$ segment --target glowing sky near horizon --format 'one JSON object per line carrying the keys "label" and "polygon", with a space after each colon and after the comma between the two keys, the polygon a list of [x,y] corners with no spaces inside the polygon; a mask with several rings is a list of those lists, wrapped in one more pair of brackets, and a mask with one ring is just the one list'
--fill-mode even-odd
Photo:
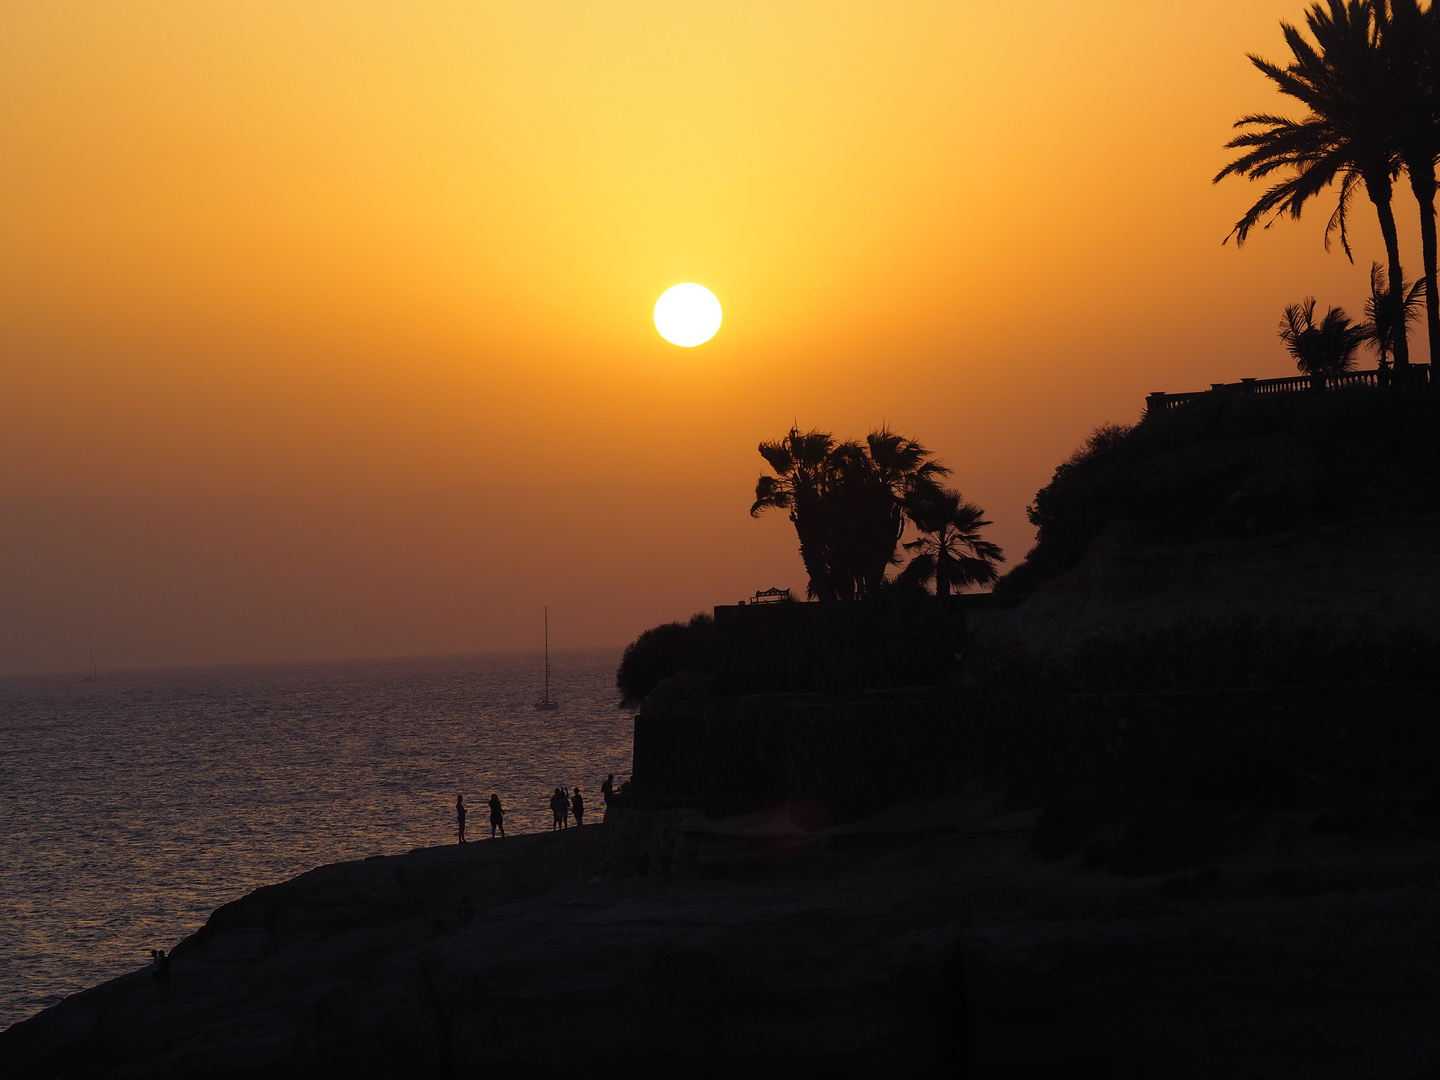
{"label": "glowing sky near horizon", "polygon": [[[994,536],[1018,560],[1031,540],[1023,509],[1058,461],[1097,423],[1136,419],[1146,393],[1291,370],[1273,331],[1282,306],[1310,293],[1358,313],[1379,234],[1357,202],[1357,265],[1320,247],[1326,207],[1233,249],[1219,243],[1257,190],[1239,181],[1212,186],[1234,118],[1278,105],[1243,54],[1281,55],[1280,18],[1299,19],[1299,2],[1225,0],[1197,9],[1125,1],[1108,4],[657,2],[486,3],[13,2],[0,9],[0,519],[0,672],[83,667],[88,647],[111,666],[482,650],[526,645],[539,606],[549,603],[556,646],[622,643],[646,626],[774,585],[804,588],[793,535],[783,517],[748,518],[760,442],[798,422],[855,437],[884,422],[929,443],[995,521]],[[725,298],[724,331],[684,355],[655,334],[650,307],[668,285],[694,280]],[[1397,199],[1407,268],[1420,264],[1413,204]]]}

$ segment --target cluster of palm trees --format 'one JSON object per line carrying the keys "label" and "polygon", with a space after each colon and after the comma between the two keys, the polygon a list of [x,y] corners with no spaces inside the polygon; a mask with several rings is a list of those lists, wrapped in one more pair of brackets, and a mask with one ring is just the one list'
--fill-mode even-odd
{"label": "cluster of palm trees", "polygon": [[[1003,556],[998,546],[982,538],[983,511],[941,483],[950,472],[921,444],[882,427],[863,441],[837,442],[832,433],[792,428],[781,440],[761,443],[758,450],[776,475],[762,475],[757,482],[752,517],[772,508],[787,511],[800,540],[800,553],[809,578],[808,595],[822,601],[870,599],[895,586],[932,587],[943,597],[970,585],[994,583]],[[919,536],[903,546],[912,557],[897,579],[887,578],[888,569],[902,561],[899,551],[907,523],[915,526]]]}
{"label": "cluster of palm trees", "polygon": [[[1361,345],[1368,345],[1377,353],[1378,368],[1388,370],[1396,339],[1394,316],[1385,271],[1377,264],[1371,264],[1370,296],[1366,300],[1364,320],[1357,324],[1339,307],[1331,307],[1317,323],[1315,316],[1316,299],[1308,296],[1302,303],[1287,306],[1280,322],[1279,335],[1302,373],[1321,379],[1351,370],[1355,353]],[[1417,319],[1427,291],[1423,280],[1411,283],[1402,280],[1400,291],[1403,323],[1408,332],[1409,324]]]}
{"label": "cluster of palm trees", "polygon": [[[1393,354],[1396,371],[1410,365],[1404,312],[1407,299],[1400,258],[1398,230],[1392,205],[1394,184],[1404,174],[1419,205],[1424,277],[1416,297],[1424,295],[1432,367],[1440,371],[1440,294],[1437,290],[1436,163],[1440,153],[1440,7],[1417,0],[1328,0],[1310,5],[1305,20],[1310,37],[1294,26],[1281,22],[1292,60],[1283,67],[1251,54],[1249,59],[1282,93],[1300,102],[1308,111],[1300,120],[1261,112],[1244,116],[1235,125],[1242,132],[1226,146],[1242,153],[1215,177],[1216,182],[1231,174],[1273,183],[1235,226],[1231,233],[1241,245],[1256,226],[1268,227],[1283,215],[1298,219],[1309,201],[1338,183],[1337,200],[1325,231],[1326,248],[1337,231],[1346,255],[1352,259],[1347,227],[1351,198],[1362,189],[1376,211],[1386,249],[1389,287],[1377,298],[1390,330],[1386,351]],[[1307,324],[1301,310],[1298,333],[1325,332],[1323,324]]]}

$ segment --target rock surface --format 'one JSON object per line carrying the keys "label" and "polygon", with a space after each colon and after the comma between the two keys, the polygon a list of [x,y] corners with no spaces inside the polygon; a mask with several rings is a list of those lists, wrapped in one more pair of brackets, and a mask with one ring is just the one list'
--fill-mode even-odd
{"label": "rock surface", "polygon": [[[1433,1075],[1440,1048],[1435,1006],[1440,979],[1440,856],[1432,840],[1360,841],[1313,831],[1310,815],[1276,816],[1258,824],[1215,867],[1162,877],[1125,878],[1083,869],[1080,856],[1042,864],[1028,846],[1036,814],[983,797],[925,802],[819,835],[771,816],[723,825],[685,820],[687,813],[612,812],[603,826],[326,866],[218,909],[202,930],[177,947],[168,997],[143,970],[78,995],[0,1034],[0,1073],[14,1080],[34,1077],[545,1076],[1400,1077]],[[673,880],[635,876],[635,865],[669,827],[681,838]]]}
{"label": "rock surface", "polygon": [[1113,522],[1092,544],[1078,567],[1041,584],[1018,607],[968,613],[967,624],[979,644],[1019,641],[1031,652],[1060,652],[1092,634],[1129,629],[1152,629],[1192,618],[1222,620],[1248,614],[1300,622],[1328,620],[1351,624],[1360,618],[1381,626],[1412,626],[1434,630],[1440,626],[1440,515],[1361,519],[1250,538],[1207,539],[1183,544],[1153,544],[1123,522]]}

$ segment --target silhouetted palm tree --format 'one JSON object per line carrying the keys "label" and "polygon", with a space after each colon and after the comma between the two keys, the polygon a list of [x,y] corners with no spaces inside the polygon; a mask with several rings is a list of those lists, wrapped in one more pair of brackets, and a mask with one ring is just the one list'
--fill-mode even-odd
{"label": "silhouetted palm tree", "polygon": [[877,509],[874,519],[876,534],[866,545],[865,559],[861,569],[865,594],[873,595],[883,587],[887,569],[898,561],[896,550],[904,531],[906,520],[914,520],[945,494],[940,482],[950,469],[932,459],[931,452],[916,440],[907,439],[883,426],[866,437],[867,459],[886,510],[883,525]]}
{"label": "silhouetted palm tree", "polygon": [[1353,367],[1353,356],[1363,339],[1363,332],[1355,326],[1341,308],[1331,307],[1318,325],[1314,319],[1316,299],[1308,296],[1302,303],[1288,305],[1280,322],[1279,335],[1302,372],[1320,380],[1316,385],[1323,385],[1323,378],[1349,370]]}
{"label": "silhouetted palm tree", "polygon": [[[1363,186],[1376,211],[1384,239],[1391,280],[1402,280],[1397,233],[1392,204],[1393,182],[1401,166],[1393,81],[1379,49],[1379,25],[1371,0],[1330,0],[1312,5],[1305,16],[1314,44],[1292,25],[1280,23],[1293,60],[1283,68],[1250,53],[1249,60],[1285,94],[1300,101],[1310,112],[1300,121],[1270,114],[1250,114],[1234,124],[1245,132],[1228,142],[1227,148],[1244,151],[1215,177],[1216,182],[1232,174],[1259,180],[1282,175],[1237,223],[1231,233],[1242,245],[1255,225],[1270,226],[1283,213],[1298,220],[1306,203],[1339,180],[1338,201],[1324,231],[1327,251],[1331,234],[1338,229],[1345,254],[1353,261],[1347,230],[1348,206],[1358,184]],[[1393,343],[1397,368],[1408,364],[1408,345],[1402,333]]]}
{"label": "silhouetted palm tree", "polygon": [[[1366,318],[1357,328],[1361,341],[1368,344],[1376,351],[1380,368],[1388,368],[1388,358],[1395,340],[1393,316],[1394,308],[1384,269],[1377,263],[1372,263],[1370,278],[1371,292],[1365,303]],[[1403,315],[1407,326],[1419,317],[1419,308],[1427,296],[1426,281],[1410,282],[1401,281]]]}
{"label": "silhouetted palm tree", "polygon": [[1440,371],[1440,293],[1437,289],[1436,162],[1440,155],[1440,7],[1421,7],[1418,0],[1390,0],[1377,6],[1381,48],[1390,77],[1398,138],[1398,151],[1419,207],[1430,362],[1433,368]]}
{"label": "silhouetted palm tree", "polygon": [[831,583],[824,503],[836,483],[835,442],[831,434],[814,430],[803,433],[793,426],[781,440],[760,443],[759,451],[776,475],[759,477],[750,516],[756,517],[767,508],[787,510],[800,540],[800,554],[809,578],[809,596],[824,600],[835,599],[835,591]]}
{"label": "silhouetted palm tree", "polygon": [[1004,561],[1003,553],[997,545],[982,538],[980,530],[991,523],[983,518],[984,510],[964,501],[958,492],[946,491],[922,513],[916,523],[921,536],[903,546],[913,556],[896,581],[924,586],[933,582],[937,596],[945,597],[972,585],[993,584],[997,577],[996,564]]}

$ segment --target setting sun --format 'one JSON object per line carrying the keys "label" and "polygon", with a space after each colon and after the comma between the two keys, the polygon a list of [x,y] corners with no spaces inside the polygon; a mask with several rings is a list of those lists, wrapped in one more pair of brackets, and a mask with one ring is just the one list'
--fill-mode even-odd
{"label": "setting sun", "polygon": [[656,302],[653,315],[656,328],[662,337],[673,344],[685,347],[694,347],[709,341],[719,329],[722,319],[721,305],[713,293],[702,285],[684,282],[667,289]]}

